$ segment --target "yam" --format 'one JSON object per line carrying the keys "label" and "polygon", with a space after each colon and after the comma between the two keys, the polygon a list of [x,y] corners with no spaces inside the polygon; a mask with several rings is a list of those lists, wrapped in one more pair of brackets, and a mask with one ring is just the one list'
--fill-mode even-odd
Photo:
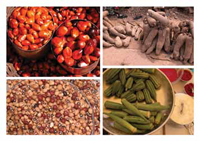
{"label": "yam", "polygon": [[103,20],[103,25],[109,28],[112,28],[113,27],[110,23],[105,20]]}
{"label": "yam", "polygon": [[153,41],[152,45],[147,49],[146,53],[147,55],[153,52],[153,51],[156,47],[156,44],[158,40],[157,36]]}
{"label": "yam", "polygon": [[193,21],[190,21],[189,24],[190,29],[193,39],[194,37],[194,25]]}
{"label": "yam", "polygon": [[143,46],[142,44],[141,52],[144,53],[151,45],[154,39],[157,35],[158,33],[158,29],[157,28],[153,28],[150,32],[145,40]]}
{"label": "yam", "polygon": [[150,26],[146,23],[143,23],[143,41],[142,42],[143,44],[146,39],[148,35],[151,30]]}
{"label": "yam", "polygon": [[125,28],[127,35],[131,35],[132,33],[132,27],[130,23],[129,25],[128,21],[125,25]]}
{"label": "yam", "polygon": [[138,28],[138,26],[133,26],[131,33],[132,36],[134,37]]}
{"label": "yam", "polygon": [[181,29],[181,33],[188,33],[189,31],[189,27],[182,27]]}
{"label": "yam", "polygon": [[109,47],[113,46],[113,45],[103,40],[103,47]]}
{"label": "yam", "polygon": [[111,35],[108,34],[108,32],[103,32],[103,39],[112,44],[116,43],[115,42],[115,40],[109,36]]}
{"label": "yam", "polygon": [[166,13],[162,11],[158,11],[156,12],[165,17],[166,15]]}
{"label": "yam", "polygon": [[136,32],[135,35],[134,39],[137,40],[140,38],[140,35],[143,31],[143,29],[139,27]]}
{"label": "yam", "polygon": [[173,54],[173,58],[177,60],[179,56],[180,48],[184,45],[187,35],[181,33],[181,35],[180,33],[176,40],[176,42],[174,46]]}
{"label": "yam", "polygon": [[192,53],[190,58],[189,63],[192,64],[194,63],[194,49],[193,47]]}
{"label": "yam", "polygon": [[166,35],[164,47],[164,49],[168,54],[170,51],[170,28],[168,26],[166,29]]}
{"label": "yam", "polygon": [[157,23],[157,21],[153,18],[147,15],[146,19],[147,17],[147,21],[150,26],[151,27],[155,27]]}
{"label": "yam", "polygon": [[108,27],[104,26],[103,27],[103,31],[109,30],[108,29]]}
{"label": "yam", "polygon": [[120,46],[121,48],[123,44],[122,41],[118,35],[115,39],[115,46],[119,48]]}
{"label": "yam", "polygon": [[183,57],[184,59],[184,63],[188,62],[188,61],[190,58],[192,54],[194,44],[193,46],[193,38],[191,36],[187,36],[186,38],[185,49]]}
{"label": "yam", "polygon": [[126,34],[126,31],[124,27],[122,26],[116,26],[114,27],[116,31],[117,30],[119,33],[123,34]]}
{"label": "yam", "polygon": [[114,26],[111,21],[110,21],[108,17],[104,17],[104,20],[108,22],[110,25]]}
{"label": "yam", "polygon": [[159,29],[158,34],[158,40],[156,46],[156,55],[159,55],[165,43],[166,35],[166,28],[164,29]]}
{"label": "yam", "polygon": [[182,61],[183,61],[184,57],[183,59],[185,48],[185,43],[180,49],[180,53],[179,60]]}
{"label": "yam", "polygon": [[169,25],[169,21],[167,17],[165,17],[158,13],[150,9],[148,10],[149,16],[150,16],[158,21],[165,26],[168,26]]}
{"label": "yam", "polygon": [[155,38],[158,33],[158,29],[156,28],[152,28],[152,29],[148,35],[144,43],[144,44],[148,49],[150,47],[152,43],[154,38]]}
{"label": "yam", "polygon": [[112,28],[109,28],[109,32],[113,35],[118,36],[121,38],[125,39],[126,37],[126,36],[118,32],[117,33],[117,29],[116,31],[114,27],[110,27]]}
{"label": "yam", "polygon": [[103,18],[108,16],[109,12],[106,10],[107,11],[103,11]]}
{"label": "yam", "polygon": [[123,46],[126,47],[128,47],[131,41],[131,37],[129,36],[127,37],[125,37],[127,38],[122,41],[123,42]]}

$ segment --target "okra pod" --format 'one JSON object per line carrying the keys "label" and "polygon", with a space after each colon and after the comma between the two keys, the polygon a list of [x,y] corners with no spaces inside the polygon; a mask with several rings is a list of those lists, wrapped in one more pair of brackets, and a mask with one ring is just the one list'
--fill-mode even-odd
{"label": "okra pod", "polygon": [[125,116],[123,119],[131,123],[144,124],[149,124],[150,122],[151,121],[147,121],[140,117],[136,116]]}
{"label": "okra pod", "polygon": [[150,124],[143,124],[145,125],[139,124],[132,124],[133,126],[139,129],[144,130],[151,130],[155,127],[154,126],[151,122]]}
{"label": "okra pod", "polygon": [[155,74],[155,69],[151,68],[153,69],[145,69],[141,68],[142,71],[153,74],[154,72]]}
{"label": "okra pod", "polygon": [[104,105],[107,109],[120,110],[124,109],[125,108],[122,104],[110,101],[106,101]]}
{"label": "okra pod", "polygon": [[116,129],[121,131],[127,134],[132,134],[132,132],[128,129],[121,125],[116,122],[114,122],[114,128],[116,128]]}
{"label": "okra pod", "polygon": [[156,116],[155,120],[155,124],[159,125],[162,119],[162,115],[163,116],[161,112],[159,112]]}
{"label": "okra pod", "polygon": [[155,112],[159,111],[166,110],[170,108],[169,106],[160,105],[156,104],[148,104],[134,103],[133,105],[139,109],[139,110],[143,110],[148,111]]}
{"label": "okra pod", "polygon": [[[150,118],[151,113],[148,111],[139,110],[146,118]],[[128,109],[122,109],[123,111],[129,113],[127,114],[135,116],[137,115],[130,110]]]}
{"label": "okra pod", "polygon": [[112,114],[107,113],[103,113],[107,115],[116,122],[122,126],[128,129],[133,133],[136,133],[137,132],[137,128],[136,128],[128,122],[125,120],[119,117]]}
{"label": "okra pod", "polygon": [[107,97],[110,97],[112,94],[112,85],[111,85],[104,91],[104,95]]}
{"label": "okra pod", "polygon": [[139,116],[145,120],[147,121],[147,120],[141,112],[133,105],[125,99],[122,99],[121,101],[124,106],[128,109],[130,110],[135,114]]}
{"label": "okra pod", "polygon": [[112,111],[109,113],[117,116],[123,118],[128,115],[128,113],[121,111]]}

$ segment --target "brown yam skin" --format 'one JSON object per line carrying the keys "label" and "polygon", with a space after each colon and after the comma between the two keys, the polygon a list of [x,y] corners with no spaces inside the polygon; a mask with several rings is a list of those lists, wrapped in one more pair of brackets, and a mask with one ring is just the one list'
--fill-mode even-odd
{"label": "brown yam skin", "polygon": [[147,21],[150,26],[151,27],[155,27],[157,23],[157,21],[153,18],[147,15]]}
{"label": "brown yam skin", "polygon": [[125,27],[127,35],[131,35],[132,34],[132,30],[131,25],[132,24],[126,23]]}
{"label": "brown yam skin", "polygon": [[103,47],[111,47],[113,45],[103,40]]}
{"label": "brown yam skin", "polygon": [[120,47],[122,47],[123,43],[119,36],[118,35],[115,39],[115,46],[119,48]]}
{"label": "brown yam skin", "polygon": [[191,34],[192,32],[192,36],[194,39],[194,25],[193,21],[190,21],[189,23]]}
{"label": "brown yam skin", "polygon": [[168,26],[166,29],[166,35],[164,47],[164,49],[168,54],[170,51],[170,28]]}
{"label": "brown yam skin", "polygon": [[156,47],[156,42],[157,44],[158,37],[156,37],[153,41],[152,45],[147,49],[146,53],[147,55],[153,52],[153,51]]}
{"label": "brown yam skin", "polygon": [[158,33],[158,29],[156,28],[152,28],[145,41],[144,42],[144,43],[141,50],[143,53],[150,47],[154,39],[157,35]]}
{"label": "brown yam skin", "polygon": [[131,35],[134,37],[137,31],[138,27],[139,26],[133,26]]}
{"label": "brown yam skin", "polygon": [[103,31],[108,30],[108,27],[104,26],[103,27]]}
{"label": "brown yam skin", "polygon": [[117,30],[119,33],[123,34],[126,34],[126,31],[124,27],[122,26],[116,26],[114,27],[116,31]]}
{"label": "brown yam skin", "polygon": [[179,57],[180,48],[184,45],[187,35],[181,33],[181,35],[180,33],[178,37],[177,37],[175,45],[174,44],[173,57],[176,61]]}
{"label": "brown yam skin", "polygon": [[193,38],[191,36],[187,36],[186,38],[185,49],[183,57],[184,59],[184,63],[187,63],[190,58],[192,54],[193,48]]}
{"label": "brown yam skin", "polygon": [[185,43],[180,49],[180,55],[179,60],[182,61],[183,61],[184,58],[183,58],[185,50]]}
{"label": "brown yam skin", "polygon": [[113,27],[110,23],[105,20],[103,20],[103,25],[104,25],[109,28],[112,28]]}
{"label": "brown yam skin", "polygon": [[110,21],[108,17],[104,17],[104,21],[106,21],[112,26],[114,26],[111,21]]}
{"label": "brown yam skin", "polygon": [[103,11],[103,18],[107,16],[109,12],[107,11]]}
{"label": "brown yam skin", "polygon": [[126,37],[126,36],[118,32],[114,29],[114,27],[110,28],[109,27],[109,31],[112,35],[119,36],[121,38],[125,39]]}
{"label": "brown yam skin", "polygon": [[139,36],[141,32],[143,32],[142,28],[138,28],[135,34],[135,35],[134,39],[137,40],[139,39]]}
{"label": "brown yam skin", "polygon": [[148,35],[151,30],[150,25],[149,27],[148,23],[144,23],[143,26],[143,30],[144,34],[143,32],[144,36],[143,34],[143,40],[142,42],[143,44],[146,39]]}
{"label": "brown yam skin", "polygon": [[123,45],[124,47],[128,47],[131,41],[131,37],[129,36],[121,42],[123,42]]}
{"label": "brown yam skin", "polygon": [[148,10],[149,16],[150,16],[158,21],[165,26],[168,26],[169,25],[169,21],[167,17],[165,17],[158,13],[150,9]]}
{"label": "brown yam skin", "polygon": [[193,47],[192,53],[190,58],[189,63],[192,64],[194,63],[194,49]]}
{"label": "brown yam skin", "polygon": [[166,37],[166,28],[164,29],[159,29],[158,34],[158,40],[156,46],[156,55],[159,55],[164,45]]}
{"label": "brown yam skin", "polygon": [[111,38],[109,34],[105,32],[103,32],[103,39],[112,44],[116,43],[114,42],[116,41],[112,38]]}

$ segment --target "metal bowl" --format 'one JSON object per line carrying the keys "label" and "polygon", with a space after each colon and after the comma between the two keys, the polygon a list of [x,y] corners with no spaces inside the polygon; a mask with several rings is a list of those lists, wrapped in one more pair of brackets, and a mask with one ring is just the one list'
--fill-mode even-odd
{"label": "metal bowl", "polygon": [[[73,74],[80,75],[85,75],[87,74],[96,68],[98,64],[100,59],[98,57],[98,60],[89,65],[89,66],[81,68],[73,67],[68,66],[62,63],[57,62],[65,69],[65,70]],[[88,20],[78,19],[74,19],[69,21],[73,22],[72,23],[80,21],[86,21]],[[54,50],[54,48],[51,44],[51,49],[53,54],[54,54],[55,59],[57,60],[57,58],[53,50]],[[64,21],[63,23],[59,25],[59,27],[58,26],[55,32],[56,34],[57,29],[61,26],[66,23]],[[92,27],[94,28],[98,28],[97,27],[94,23],[90,22],[92,23]],[[55,36],[56,35],[52,36],[55,37]]]}
{"label": "metal bowl", "polygon": [[[158,69],[156,69],[155,74],[158,80],[158,81],[162,83],[162,85],[160,89],[156,91],[157,95],[157,101],[161,103],[159,104],[165,105],[169,105],[171,109],[163,111],[164,116],[161,122],[161,124],[152,130],[148,132],[144,133],[147,134],[152,134],[163,127],[169,119],[171,114],[172,114],[173,109],[174,105],[174,91],[172,87],[172,85],[168,78],[167,78],[163,72]],[[103,117],[103,129],[109,133],[109,134],[116,135],[125,135],[127,134],[123,132],[116,129],[112,127],[113,122],[114,121],[109,118],[105,117]],[[121,99],[113,97],[108,98],[104,96],[103,97],[103,106],[105,102],[106,101],[108,100],[116,102],[121,103]],[[104,77],[103,80],[103,92],[108,86],[106,83]],[[103,107],[103,112],[110,112],[110,110],[106,109],[104,105]]]}
{"label": "metal bowl", "polygon": [[[10,38],[8,35],[9,40],[12,44],[12,45],[18,54],[23,57],[28,59],[32,59],[36,60],[41,58],[45,56],[49,50],[50,48],[50,42],[53,36],[54,32],[53,30],[52,34],[47,43],[37,49],[33,50],[24,50],[16,45]],[[9,21],[9,19],[13,12],[16,8],[14,8],[13,7],[12,12],[8,13],[8,19]],[[51,15],[53,23],[54,23],[53,16],[52,17],[51,13],[48,13]],[[8,27],[9,29],[9,24]],[[8,20],[7,22],[8,24]]]}

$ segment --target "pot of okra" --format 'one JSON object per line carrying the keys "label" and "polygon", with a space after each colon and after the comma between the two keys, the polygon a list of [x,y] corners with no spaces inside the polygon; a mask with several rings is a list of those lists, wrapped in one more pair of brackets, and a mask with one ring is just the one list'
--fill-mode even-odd
{"label": "pot of okra", "polygon": [[116,135],[143,135],[156,133],[161,128],[167,123],[173,110],[174,104],[174,91],[172,87],[171,83],[165,75],[158,69],[152,69],[136,68],[132,69],[128,68],[127,69],[117,68],[105,70],[103,76],[103,89],[104,93],[103,100],[103,127],[105,131],[109,134]]}

